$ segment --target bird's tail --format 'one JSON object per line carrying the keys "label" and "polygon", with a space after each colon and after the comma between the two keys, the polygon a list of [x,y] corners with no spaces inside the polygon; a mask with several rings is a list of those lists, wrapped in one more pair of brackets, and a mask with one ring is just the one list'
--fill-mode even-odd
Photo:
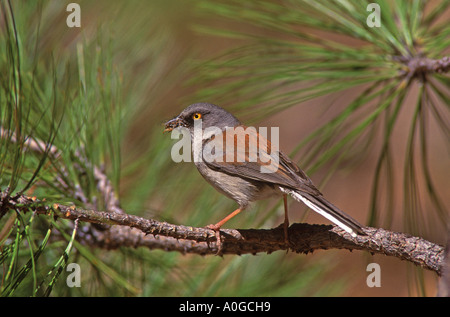
{"label": "bird's tail", "polygon": [[358,234],[365,235],[361,224],[328,201],[322,196],[314,196],[308,193],[290,190],[286,193],[288,193],[295,199],[300,202],[304,203],[309,207],[335,224],[352,235],[354,237]]}

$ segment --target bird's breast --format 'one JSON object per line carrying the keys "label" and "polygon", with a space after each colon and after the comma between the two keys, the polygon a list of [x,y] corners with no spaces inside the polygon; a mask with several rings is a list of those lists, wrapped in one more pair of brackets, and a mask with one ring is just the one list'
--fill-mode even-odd
{"label": "bird's breast", "polygon": [[195,164],[198,170],[205,180],[221,193],[237,202],[242,207],[247,207],[252,202],[258,200],[267,198],[274,195],[282,195],[277,186],[266,183],[239,177],[239,176],[230,175],[223,172],[217,171],[210,168],[203,162],[196,162]]}

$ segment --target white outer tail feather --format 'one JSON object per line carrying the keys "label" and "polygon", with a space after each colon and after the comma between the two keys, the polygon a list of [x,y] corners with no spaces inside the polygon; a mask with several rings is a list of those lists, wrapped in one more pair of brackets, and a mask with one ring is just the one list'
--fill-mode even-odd
{"label": "white outer tail feather", "polygon": [[329,220],[347,232],[353,237],[357,236],[356,232],[351,228],[336,218],[326,211],[317,206],[297,192],[280,187],[280,190],[285,193],[289,194],[295,199],[302,202],[308,206],[310,208],[321,215]]}

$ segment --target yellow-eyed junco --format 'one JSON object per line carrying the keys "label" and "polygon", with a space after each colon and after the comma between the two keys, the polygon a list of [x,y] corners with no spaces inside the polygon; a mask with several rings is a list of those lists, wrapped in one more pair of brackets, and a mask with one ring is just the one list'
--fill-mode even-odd
{"label": "yellow-eyed junco", "polygon": [[291,195],[296,200],[302,202],[352,235],[364,234],[362,227],[358,222],[325,199],[306,174],[282,152],[254,129],[249,128],[241,124],[239,120],[221,107],[207,103],[198,103],[188,106],[179,115],[165,123],[165,131],[171,131],[178,127],[186,127],[190,132],[195,165],[205,180],[221,193],[239,203],[239,208],[217,223],[206,227],[216,231],[217,240],[220,250],[221,244],[219,229],[230,219],[248,207],[249,203],[272,196],[282,196],[284,200],[285,218],[284,226],[286,243],[288,240],[287,232],[289,224],[287,213],[287,194]]}

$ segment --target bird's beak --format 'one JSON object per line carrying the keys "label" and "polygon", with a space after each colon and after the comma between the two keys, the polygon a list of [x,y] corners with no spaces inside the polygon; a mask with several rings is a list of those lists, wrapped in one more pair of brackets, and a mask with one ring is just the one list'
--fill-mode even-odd
{"label": "bird's beak", "polygon": [[183,119],[182,119],[178,116],[170,120],[165,123],[165,127],[164,132],[169,132],[176,128],[180,126],[186,126],[186,125]]}

